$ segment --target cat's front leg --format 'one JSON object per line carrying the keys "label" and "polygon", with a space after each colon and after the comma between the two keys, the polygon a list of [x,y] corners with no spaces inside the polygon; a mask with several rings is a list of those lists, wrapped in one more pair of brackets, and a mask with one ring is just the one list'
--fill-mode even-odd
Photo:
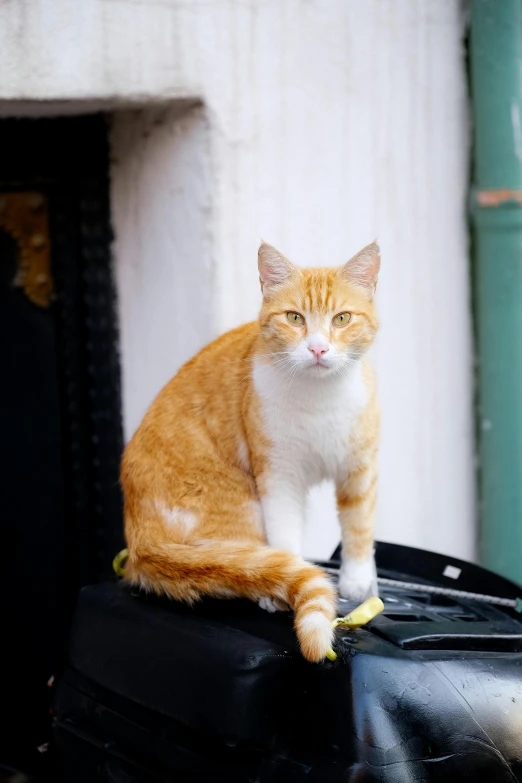
{"label": "cat's front leg", "polygon": [[[290,481],[269,479],[262,482],[265,491],[261,496],[261,501],[267,544],[273,548],[290,552],[301,556],[304,521],[304,492]],[[266,596],[259,600],[259,606],[269,612],[284,611],[289,609],[285,602]]]}
{"label": "cat's front leg", "polygon": [[376,457],[372,457],[350,473],[345,481],[337,485],[337,503],[342,536],[342,563],[339,582],[340,595],[344,598],[359,602],[363,601],[369,597],[378,595],[377,576],[374,555],[374,522],[377,494],[377,470]]}
{"label": "cat's front leg", "polygon": [[304,492],[290,480],[281,477],[277,479],[271,478],[262,482],[263,491],[260,498],[262,507],[265,532],[268,546],[301,555],[304,522],[305,504]]}

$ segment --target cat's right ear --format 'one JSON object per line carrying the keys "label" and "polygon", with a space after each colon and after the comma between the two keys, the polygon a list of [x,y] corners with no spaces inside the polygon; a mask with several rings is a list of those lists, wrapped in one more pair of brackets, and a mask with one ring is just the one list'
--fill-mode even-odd
{"label": "cat's right ear", "polygon": [[274,289],[287,282],[295,275],[299,273],[299,269],[275,248],[269,244],[263,241],[260,246],[258,252],[258,262],[259,276],[262,292],[265,297],[269,295]]}

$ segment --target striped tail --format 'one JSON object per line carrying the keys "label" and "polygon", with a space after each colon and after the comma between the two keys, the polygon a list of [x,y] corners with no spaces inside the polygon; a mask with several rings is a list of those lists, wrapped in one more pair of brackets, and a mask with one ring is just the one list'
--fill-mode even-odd
{"label": "striped tail", "polygon": [[323,571],[293,554],[254,544],[217,541],[196,545],[184,545],[165,541],[152,544],[140,542],[135,548],[131,548],[125,569],[126,579],[133,584],[178,600],[193,602],[203,596],[229,597],[238,596],[256,601],[265,596],[285,602],[296,612],[294,625],[303,656],[309,661],[318,662],[324,659],[333,639],[332,621],[335,616],[336,598],[334,589]]}

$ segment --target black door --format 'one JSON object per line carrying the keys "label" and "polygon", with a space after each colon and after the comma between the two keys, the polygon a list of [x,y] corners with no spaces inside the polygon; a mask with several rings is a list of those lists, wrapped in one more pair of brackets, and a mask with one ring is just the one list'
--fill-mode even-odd
{"label": "black door", "polygon": [[80,586],[110,576],[111,558],[122,545],[121,500],[117,476],[122,445],[119,370],[114,290],[111,270],[107,125],[102,115],[79,118],[0,121],[0,509],[2,566],[0,580],[2,662],[0,766],[35,773],[45,771],[50,719],[48,681],[60,667],[71,609]]}

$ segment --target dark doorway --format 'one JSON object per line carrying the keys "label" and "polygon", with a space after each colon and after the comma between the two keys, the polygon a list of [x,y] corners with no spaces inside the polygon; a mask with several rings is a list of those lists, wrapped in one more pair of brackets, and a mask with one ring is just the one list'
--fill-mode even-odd
{"label": "dark doorway", "polygon": [[0,121],[0,519],[2,524],[1,621],[4,683],[2,689],[3,730],[0,739],[0,765],[32,774],[44,771],[50,720],[48,679],[58,670],[67,634],[67,626],[79,587],[110,576],[112,557],[122,545],[121,499],[118,478],[122,441],[119,365],[114,290],[111,266],[107,126],[103,115],[74,118]]}

